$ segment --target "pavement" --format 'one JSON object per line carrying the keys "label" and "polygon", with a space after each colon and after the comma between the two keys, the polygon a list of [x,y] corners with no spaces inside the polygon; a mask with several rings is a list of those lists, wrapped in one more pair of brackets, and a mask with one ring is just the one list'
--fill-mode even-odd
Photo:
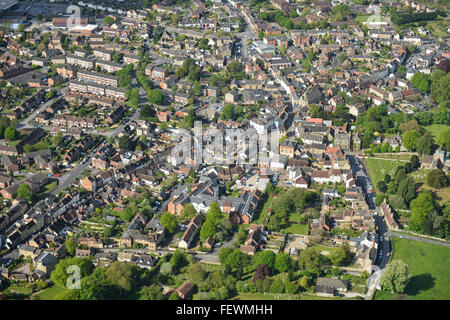
{"label": "pavement", "polygon": [[445,242],[436,240],[428,239],[420,237],[409,235],[403,234],[405,233],[400,233],[392,231],[389,231],[390,235],[393,237],[405,238],[406,239],[418,241],[431,244],[443,246],[448,247],[450,247],[450,243]]}

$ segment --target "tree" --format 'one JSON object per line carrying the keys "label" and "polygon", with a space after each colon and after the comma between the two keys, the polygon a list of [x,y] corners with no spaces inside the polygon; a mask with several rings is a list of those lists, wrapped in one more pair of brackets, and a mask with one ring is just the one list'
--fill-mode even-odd
{"label": "tree", "polygon": [[433,154],[435,150],[435,146],[433,138],[430,132],[425,132],[425,134],[418,140],[417,147],[416,146],[417,151],[420,155],[424,154],[429,155]]}
{"label": "tree", "polygon": [[394,260],[388,264],[381,280],[381,286],[386,289],[391,291],[393,293],[403,293],[411,278],[411,273],[408,269],[407,265],[401,260]]}
{"label": "tree", "polygon": [[222,218],[223,216],[222,212],[219,205],[217,201],[213,201],[215,202],[212,202],[207,212],[206,213],[206,218],[207,220],[211,220],[214,224],[218,224]]}
{"label": "tree", "polygon": [[422,136],[418,130],[409,130],[402,135],[402,141],[405,148],[411,151],[417,150],[416,149],[417,145],[421,137]]}
{"label": "tree", "polygon": [[106,271],[106,280],[111,286],[116,287],[121,294],[123,291],[127,292],[131,291],[135,284],[135,280],[133,277],[132,266],[120,261],[113,261]]}
{"label": "tree", "polygon": [[231,120],[234,118],[235,112],[235,108],[233,104],[226,104],[223,109],[222,116],[223,120]]}
{"label": "tree", "polygon": [[184,206],[181,212],[181,216],[184,218],[190,219],[198,214],[195,208],[192,204],[189,203],[185,205]]}
{"label": "tree", "polygon": [[225,261],[226,264],[233,268],[240,267],[238,266],[243,267],[243,264],[245,264],[247,259],[247,256],[242,252],[238,249],[236,249],[228,255]]}
{"label": "tree", "polygon": [[32,192],[30,186],[27,184],[21,184],[18,189],[17,194],[18,198],[20,198],[26,201],[31,201],[32,199]]}
{"label": "tree", "polygon": [[276,255],[275,254],[272,250],[265,250],[258,252],[255,256],[255,263],[258,265],[262,264],[265,265],[271,269],[275,268],[274,267]]}
{"label": "tree", "polygon": [[136,215],[138,210],[136,206],[130,206],[128,207],[120,213],[120,217],[122,220],[130,222]]}
{"label": "tree", "polygon": [[139,114],[143,117],[154,117],[156,114],[155,110],[151,105],[145,104],[141,109],[141,113]]}
{"label": "tree", "polygon": [[385,182],[381,180],[382,181],[379,181],[377,185],[379,190],[383,193],[386,192],[387,188],[387,186]]}
{"label": "tree", "polygon": [[436,140],[438,144],[442,146],[448,151],[450,151],[450,128],[445,129],[441,130],[440,131],[437,136]]}
{"label": "tree", "polygon": [[343,266],[348,265],[351,261],[352,255],[350,251],[350,249],[348,245],[344,245],[344,246],[338,248],[330,255],[330,259],[333,264],[336,265]]}
{"label": "tree", "polygon": [[268,266],[264,264],[258,264],[255,274],[253,278],[253,283],[255,284],[258,279],[264,279],[267,277],[271,275],[270,270]]}
{"label": "tree", "polygon": [[413,170],[417,170],[420,166],[420,164],[419,157],[416,155],[412,155],[410,159],[411,166]]}
{"label": "tree", "polygon": [[290,294],[297,294],[299,290],[299,285],[295,282],[289,282],[285,284],[285,293]]}
{"label": "tree", "polygon": [[169,262],[173,269],[172,269],[174,273],[178,273],[179,270],[185,265],[187,261],[185,255],[185,253],[178,249],[173,253],[173,254]]}
{"label": "tree", "polygon": [[164,262],[163,264],[162,262],[160,269],[160,273],[164,275],[171,275],[173,271],[173,267],[172,266],[169,262]]}
{"label": "tree", "polygon": [[400,182],[399,185],[397,193],[400,197],[402,197],[406,204],[409,204],[411,200],[415,197],[416,193],[416,189],[415,182],[413,178],[409,176],[408,176]]}
{"label": "tree", "polygon": [[173,233],[177,224],[177,220],[175,216],[170,213],[171,212],[165,211],[161,216],[160,222],[163,227],[170,233]]}
{"label": "tree", "polygon": [[65,244],[66,250],[70,256],[74,256],[76,252],[77,246],[77,242],[75,240],[69,239],[67,240],[66,240],[64,244]]}
{"label": "tree", "polygon": [[114,18],[110,16],[106,16],[103,20],[103,24],[104,23],[109,26],[113,24],[114,22]]}
{"label": "tree", "polygon": [[284,293],[284,287],[283,280],[279,278],[275,278],[272,283],[270,288],[270,292],[274,293],[278,293],[280,294]]}
{"label": "tree", "polygon": [[130,135],[125,134],[120,137],[118,142],[120,150],[130,150],[131,148],[132,142],[129,136]]}
{"label": "tree", "polygon": [[299,286],[305,290],[307,290],[309,287],[309,282],[307,277],[305,276],[303,276],[299,283]]}
{"label": "tree", "polygon": [[207,219],[203,224],[201,229],[200,232],[200,237],[203,241],[207,239],[208,237],[212,237],[215,235],[216,235],[217,230],[216,225],[211,219]]}
{"label": "tree", "polygon": [[91,274],[95,267],[92,263],[90,259],[84,258],[77,257],[73,258],[67,258],[60,260],[58,264],[55,267],[50,276],[51,280],[56,284],[61,287],[65,287],[67,283],[67,280],[71,274],[68,273],[68,267],[74,265],[80,267],[80,277],[82,278]]}
{"label": "tree", "polygon": [[149,286],[143,286],[139,292],[140,294],[140,300],[163,300],[164,296],[162,292],[162,288],[157,284],[156,283]]}
{"label": "tree", "polygon": [[421,92],[426,94],[430,92],[430,88],[431,82],[430,76],[424,73],[418,72],[416,72],[411,79],[411,82],[415,88],[419,89]]}
{"label": "tree", "polygon": [[427,184],[434,188],[439,189],[444,187],[447,186],[448,181],[447,177],[444,172],[440,169],[437,168],[430,171],[427,176]]}
{"label": "tree", "polygon": [[18,133],[17,129],[13,126],[9,126],[5,131],[4,133],[4,137],[9,140],[14,140],[18,139],[19,134]]}
{"label": "tree", "polygon": [[427,220],[436,208],[434,200],[432,196],[429,192],[422,192],[418,194],[417,198],[411,201],[410,205],[411,213],[409,223],[409,228],[414,231],[423,232],[425,224]]}
{"label": "tree", "polygon": [[226,264],[226,260],[229,255],[233,252],[233,249],[228,247],[224,247],[219,250],[218,257],[219,260],[222,265]]}
{"label": "tree", "polygon": [[164,96],[162,91],[158,89],[154,89],[149,91],[147,97],[149,102],[154,104],[161,105],[164,101]]}
{"label": "tree", "polygon": [[274,268],[280,272],[285,272],[289,270],[291,266],[291,260],[290,255],[284,252],[279,252],[276,256],[274,266]]}

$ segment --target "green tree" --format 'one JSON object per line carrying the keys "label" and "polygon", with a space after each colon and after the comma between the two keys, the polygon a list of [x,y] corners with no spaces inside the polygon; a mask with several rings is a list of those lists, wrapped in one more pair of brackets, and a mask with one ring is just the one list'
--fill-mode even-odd
{"label": "green tree", "polygon": [[160,222],[163,227],[170,233],[173,233],[177,224],[177,220],[175,216],[170,213],[171,212],[165,211],[161,216]]}
{"label": "green tree", "polygon": [[408,269],[407,265],[401,260],[394,260],[388,264],[381,280],[381,286],[386,289],[391,291],[393,293],[403,293],[411,278],[411,273]]}
{"label": "green tree", "polygon": [[284,252],[279,252],[276,256],[274,266],[274,268],[280,272],[285,272],[289,270],[291,266],[291,260],[290,255]]}
{"label": "green tree", "polygon": [[158,284],[154,283],[156,284],[152,284],[149,286],[143,286],[139,292],[140,296],[140,300],[163,300],[164,296],[162,292],[162,289]]}
{"label": "green tree", "polygon": [[80,267],[80,277],[82,278],[91,274],[95,268],[90,259],[84,258],[76,257],[74,258],[66,258],[59,261],[55,268],[52,272],[50,276],[51,280],[56,284],[61,287],[65,287],[67,283],[67,280],[71,274],[68,273],[68,267],[74,265]]}
{"label": "green tree", "polygon": [[149,91],[147,96],[149,102],[154,104],[161,105],[164,101],[164,96],[162,91],[158,89],[154,89]]}
{"label": "green tree", "polygon": [[66,249],[67,253],[71,256],[74,256],[77,248],[77,243],[76,241],[71,239],[67,239],[64,244],[65,244]]}
{"label": "green tree", "polygon": [[416,150],[417,146],[418,143],[421,137],[422,136],[420,132],[416,130],[409,130],[402,135],[402,142],[405,148],[411,151],[412,151]]}
{"label": "green tree", "polygon": [[110,16],[106,16],[103,20],[103,24],[104,23],[109,26],[113,24],[114,22],[114,18]]}
{"label": "green tree", "polygon": [[17,129],[13,126],[8,126],[10,127],[7,127],[4,133],[4,137],[9,140],[17,140],[19,136]]}
{"label": "green tree", "polygon": [[27,184],[21,184],[18,189],[17,194],[18,198],[20,198],[26,201],[31,201],[32,199],[32,192],[30,186]]}
{"label": "green tree", "polygon": [[235,108],[233,104],[228,104],[224,106],[223,111],[221,117],[224,120],[231,120],[234,118],[235,114]]}
{"label": "green tree", "polygon": [[209,237],[214,237],[216,234],[217,230],[216,225],[211,219],[207,219],[203,224],[201,229],[200,232],[200,237],[203,241],[207,239]]}
{"label": "green tree", "polygon": [[120,150],[130,150],[132,145],[132,142],[129,136],[130,135],[124,134],[126,135],[122,135],[119,139],[119,142],[118,142]]}
{"label": "green tree", "polygon": [[445,174],[442,170],[437,168],[430,171],[429,172],[427,176],[427,184],[434,188],[439,189],[447,186],[448,182],[447,176]]}
{"label": "green tree", "polygon": [[431,214],[435,211],[436,207],[434,200],[432,196],[429,192],[422,192],[418,194],[417,198],[411,201],[410,205],[411,213],[409,223],[409,228],[414,231],[423,232],[424,230],[425,223]]}
{"label": "green tree", "polygon": [[256,265],[261,264],[263,264],[267,266],[271,269],[275,268],[274,267],[276,255],[275,254],[272,250],[262,250],[264,251],[259,251],[255,256],[255,263]]}
{"label": "green tree", "polygon": [[425,134],[418,140],[416,149],[417,151],[420,155],[424,154],[429,155],[433,154],[435,150],[435,146],[433,138],[430,132],[425,132]]}
{"label": "green tree", "polygon": [[198,214],[195,208],[192,204],[188,203],[183,208],[181,212],[181,216],[184,218],[190,219]]}
{"label": "green tree", "polygon": [[116,287],[122,295],[122,292],[127,292],[131,291],[135,284],[135,280],[133,276],[132,266],[120,261],[113,261],[106,271],[106,279],[109,285]]}

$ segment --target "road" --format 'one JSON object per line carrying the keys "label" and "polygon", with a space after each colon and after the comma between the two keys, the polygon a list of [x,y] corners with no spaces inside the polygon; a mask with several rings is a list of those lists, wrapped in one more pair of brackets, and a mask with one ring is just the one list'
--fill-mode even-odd
{"label": "road", "polygon": [[436,240],[428,239],[424,238],[405,234],[392,231],[389,232],[392,237],[396,237],[408,239],[436,245],[444,246],[446,247],[450,247],[450,243],[445,242]]}
{"label": "road", "polygon": [[[54,189],[51,193],[56,195],[64,188],[70,186],[73,182],[75,180],[82,174],[84,170],[88,168],[88,167],[91,162],[91,158],[94,156],[98,149],[97,146],[90,154],[85,156],[87,160],[78,164],[69,172],[59,178],[58,187]],[[139,112],[135,111],[128,121],[125,121],[114,130],[114,131],[110,133],[109,137],[113,137],[117,135],[122,132],[126,125],[131,121],[136,120],[139,116]]]}
{"label": "road", "polygon": [[378,242],[377,258],[372,266],[372,274],[368,279],[367,283],[368,289],[366,299],[371,299],[376,289],[380,289],[381,278],[389,261],[390,251],[391,247],[390,242],[389,231],[383,217],[380,214],[375,202],[375,194],[373,191],[373,186],[368,175],[363,162],[361,158],[353,153],[347,153],[347,157],[350,163],[353,174],[355,179],[362,188],[363,191],[366,196],[366,202],[368,203],[369,207],[374,213],[374,218],[376,226],[376,231],[380,238]]}

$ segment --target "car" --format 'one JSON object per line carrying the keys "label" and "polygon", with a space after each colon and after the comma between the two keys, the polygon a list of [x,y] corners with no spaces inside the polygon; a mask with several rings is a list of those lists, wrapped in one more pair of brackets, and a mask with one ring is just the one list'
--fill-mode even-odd
{"label": "car", "polygon": [[59,173],[54,176],[59,177],[60,177],[60,174]]}

